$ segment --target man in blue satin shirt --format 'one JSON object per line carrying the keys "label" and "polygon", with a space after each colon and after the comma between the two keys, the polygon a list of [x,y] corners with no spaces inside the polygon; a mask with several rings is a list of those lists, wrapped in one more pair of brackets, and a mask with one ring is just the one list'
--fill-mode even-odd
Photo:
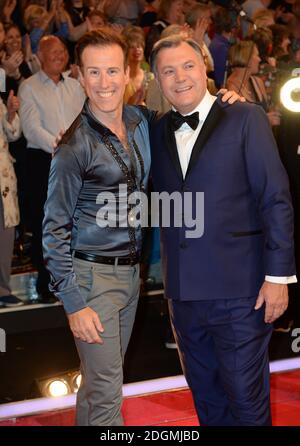
{"label": "man in blue satin shirt", "polygon": [[[123,95],[129,76],[126,60],[126,46],[117,34],[108,31],[89,33],[78,42],[77,53],[81,69],[81,82],[86,91],[88,98],[81,113],[63,137],[52,161],[49,179],[48,197],[45,207],[44,232],[44,257],[51,276],[51,289],[63,303],[81,360],[82,384],[77,395],[77,425],[122,425],[121,409],[123,376],[122,364],[134,321],[139,293],[139,262],[141,247],[141,228],[128,225],[106,226],[99,222],[99,211],[103,205],[107,209],[120,206],[129,194],[146,189],[150,165],[150,149],[146,111],[132,106],[123,106]],[[99,204],[99,195],[103,191],[109,199]],[[119,193],[119,184],[125,185],[123,195]],[[131,211],[130,204],[126,209],[125,220]]]}
{"label": "man in blue satin shirt", "polygon": [[[51,289],[63,303],[76,344],[81,362],[82,381],[77,397],[77,425],[122,425],[121,407],[123,375],[122,364],[133,326],[139,293],[139,265],[142,235],[141,226],[128,223],[134,219],[135,212],[128,199],[131,194],[142,192],[146,189],[150,166],[150,149],[148,125],[157,114],[142,107],[123,106],[124,89],[129,79],[125,45],[117,33],[107,29],[86,34],[77,44],[77,57],[80,67],[80,77],[88,98],[81,113],[63,137],[51,163],[47,201],[45,207],[44,232],[43,242],[46,265],[51,275]],[[113,215],[122,217],[117,224],[107,224]],[[223,100],[230,98],[228,93]]]}

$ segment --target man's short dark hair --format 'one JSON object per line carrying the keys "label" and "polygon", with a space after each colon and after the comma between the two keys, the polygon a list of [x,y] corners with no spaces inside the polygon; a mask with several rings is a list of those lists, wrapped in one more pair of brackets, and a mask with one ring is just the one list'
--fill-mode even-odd
{"label": "man's short dark hair", "polygon": [[82,54],[85,48],[89,46],[98,47],[107,47],[113,45],[117,45],[122,49],[124,56],[124,66],[127,67],[127,46],[125,40],[116,32],[108,27],[103,27],[103,28],[88,32],[84,36],[80,38],[76,45],[75,50],[76,63],[82,68]]}
{"label": "man's short dark hair", "polygon": [[169,48],[174,48],[178,47],[182,43],[186,43],[191,46],[194,50],[201,58],[205,65],[203,54],[201,48],[198,43],[194,40],[190,38],[185,37],[179,34],[176,34],[159,40],[155,44],[151,53],[150,58],[150,62],[151,70],[156,76],[157,72],[157,58],[158,54],[162,49]]}

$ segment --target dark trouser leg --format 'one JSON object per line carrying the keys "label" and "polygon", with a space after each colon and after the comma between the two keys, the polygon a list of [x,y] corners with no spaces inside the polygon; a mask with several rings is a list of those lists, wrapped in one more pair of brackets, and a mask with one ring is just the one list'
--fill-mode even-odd
{"label": "dark trouser leg", "polygon": [[[199,310],[197,307],[202,304],[198,302],[179,302],[169,300],[169,309],[172,324],[175,330],[175,336],[179,351],[182,368],[188,384],[192,392],[196,411],[201,425],[219,426],[224,425],[233,425],[233,420],[229,408],[227,397],[221,384],[219,367],[217,359],[214,354],[214,344],[213,339],[204,326],[201,326],[201,318],[198,317]],[[196,306],[196,312],[193,308]]]}
{"label": "dark trouser leg", "polygon": [[177,340],[186,377],[192,391],[196,408],[201,424],[206,425],[271,425],[269,390],[268,346],[272,331],[272,325],[264,323],[264,308],[257,311],[253,310],[256,298],[246,298],[203,302],[170,302],[170,308],[171,318],[177,332]]}

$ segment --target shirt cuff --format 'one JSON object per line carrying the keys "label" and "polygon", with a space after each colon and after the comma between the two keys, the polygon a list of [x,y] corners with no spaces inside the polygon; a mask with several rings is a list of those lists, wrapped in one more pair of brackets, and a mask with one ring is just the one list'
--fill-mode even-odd
{"label": "shirt cuff", "polygon": [[265,281],[273,283],[282,284],[286,284],[297,283],[297,279],[296,275],[285,277],[287,276],[267,276],[269,275],[265,276]]}

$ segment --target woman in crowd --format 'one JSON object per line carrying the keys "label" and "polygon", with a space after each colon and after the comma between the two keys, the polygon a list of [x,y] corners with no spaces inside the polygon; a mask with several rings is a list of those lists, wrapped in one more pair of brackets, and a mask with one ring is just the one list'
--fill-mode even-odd
{"label": "woman in crowd", "polygon": [[[11,294],[11,290],[9,284],[14,243],[15,227],[19,222],[19,214],[17,194],[17,184],[13,164],[13,160],[8,149],[8,141],[17,139],[21,132],[19,119],[17,113],[19,102],[11,90],[8,98],[6,107],[0,98],[0,244],[1,248],[0,263],[0,306],[17,306],[24,303],[15,296]],[[5,36],[3,25],[0,21],[0,49],[3,45]]]}
{"label": "woman in crowd", "polygon": [[270,26],[273,37],[273,57],[279,62],[288,62],[290,59],[289,47],[291,43],[290,36],[291,32],[287,26],[278,24],[277,24]]}
{"label": "woman in crowd", "polygon": [[[17,26],[12,24],[6,28],[5,43],[5,50],[7,58],[11,59],[15,56],[16,63],[14,72],[10,75],[6,75],[6,92],[13,90],[16,96],[21,82],[29,77],[40,69],[40,64],[37,56],[32,54],[29,37],[28,34],[24,36],[24,50],[22,47],[22,39],[20,31]],[[23,251],[22,246],[23,248],[25,230],[27,219],[28,200],[27,191],[26,153],[26,140],[22,134],[19,139],[9,142],[9,148],[10,152],[16,161],[14,165],[15,171],[17,178],[18,192],[20,212],[20,223],[16,232],[16,245],[20,250],[20,255]]]}
{"label": "woman in crowd", "polygon": [[127,84],[124,96],[124,102],[135,105],[145,105],[145,97],[149,83],[154,77],[152,73],[150,73],[148,64],[145,64],[144,59],[144,49],[145,47],[144,34],[141,28],[134,26],[129,26],[122,32],[128,47],[128,55],[129,73],[130,79],[128,84]]}
{"label": "woman in crowd", "polygon": [[255,43],[251,41],[241,41],[230,48],[229,55],[229,61],[232,72],[230,76],[228,77],[226,86],[229,90],[233,90],[245,97],[247,101],[261,105],[267,113],[271,126],[280,125],[280,113],[276,110],[269,110],[269,105],[266,91],[262,80],[256,75],[259,71],[259,66],[261,59],[259,55],[258,49]]}
{"label": "woman in crowd", "polygon": [[[6,90],[10,92],[11,88],[17,94],[19,84],[25,79],[29,77],[40,69],[40,64],[37,56],[32,54],[29,36],[27,35],[24,36],[24,50],[22,47],[22,38],[21,33],[17,25],[11,24],[6,28],[5,43],[5,53],[7,59],[12,59],[16,61],[14,72],[9,76],[7,76]],[[20,61],[22,62],[20,64],[16,63]]]}

